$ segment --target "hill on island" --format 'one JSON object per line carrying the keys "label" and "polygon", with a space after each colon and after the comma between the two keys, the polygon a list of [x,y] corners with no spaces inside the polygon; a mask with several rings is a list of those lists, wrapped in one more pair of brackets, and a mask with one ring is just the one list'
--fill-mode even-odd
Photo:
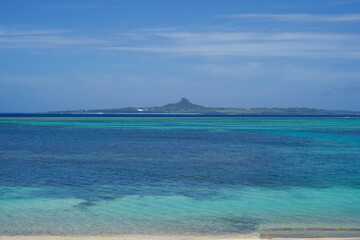
{"label": "hill on island", "polygon": [[207,115],[211,114],[232,115],[321,115],[360,115],[360,113],[358,112],[342,110],[329,110],[310,108],[221,108],[207,107],[199,105],[192,103],[186,98],[181,98],[179,102],[167,104],[162,106],[150,107],[130,107],[107,109],[82,110],[68,111],[63,111],[51,112],[49,113],[66,114],[198,114]]}
{"label": "hill on island", "polygon": [[188,99],[184,98],[181,98],[180,102],[167,104],[161,107],[155,107],[148,109],[152,111],[165,112],[170,112],[168,113],[175,112],[185,113],[187,112],[189,113],[206,112],[208,108],[203,106],[198,105],[191,103]]}

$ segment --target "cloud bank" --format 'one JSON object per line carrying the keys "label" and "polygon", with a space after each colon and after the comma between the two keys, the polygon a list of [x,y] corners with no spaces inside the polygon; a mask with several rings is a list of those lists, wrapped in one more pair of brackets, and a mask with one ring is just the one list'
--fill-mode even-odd
{"label": "cloud bank", "polygon": [[306,21],[311,22],[343,22],[356,21],[360,21],[360,14],[351,14],[333,15],[329,15],[307,14],[234,14],[232,15],[223,15],[221,16],[225,18],[236,19],[247,19],[265,21],[297,21],[302,22]]}
{"label": "cloud bank", "polygon": [[55,29],[30,29],[4,28],[0,28],[0,49],[83,49],[93,51],[137,52],[168,55],[175,56],[226,56],[249,57],[296,57],[319,58],[360,58],[360,34],[330,33],[308,32],[268,32],[230,31],[179,31],[169,28],[169,30],[135,30],[126,32],[84,33],[80,31],[70,31]]}

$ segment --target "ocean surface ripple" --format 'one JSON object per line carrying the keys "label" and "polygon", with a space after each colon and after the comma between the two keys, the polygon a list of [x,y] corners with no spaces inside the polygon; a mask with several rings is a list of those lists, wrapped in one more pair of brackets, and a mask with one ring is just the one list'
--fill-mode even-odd
{"label": "ocean surface ripple", "polygon": [[120,233],[173,234],[190,233],[211,234],[246,233],[259,232],[268,236],[360,236],[360,118],[228,118],[164,117],[148,118],[65,117],[1,117],[0,122],[0,235],[71,234],[113,234]]}

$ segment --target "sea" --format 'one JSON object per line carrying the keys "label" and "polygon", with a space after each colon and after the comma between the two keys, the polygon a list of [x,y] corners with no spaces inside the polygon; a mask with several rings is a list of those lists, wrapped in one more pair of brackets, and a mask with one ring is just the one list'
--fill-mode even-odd
{"label": "sea", "polygon": [[0,115],[0,235],[57,235],[170,234],[211,235],[234,234],[259,234],[265,237],[279,237],[360,236],[360,118],[355,116],[327,117],[259,116],[255,117],[223,116],[177,116],[171,115],[133,116],[41,115],[10,115]]}

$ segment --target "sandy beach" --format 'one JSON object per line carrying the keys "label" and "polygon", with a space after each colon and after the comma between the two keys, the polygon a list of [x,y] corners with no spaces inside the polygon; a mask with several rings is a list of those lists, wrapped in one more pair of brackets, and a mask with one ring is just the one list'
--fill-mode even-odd
{"label": "sandy beach", "polygon": [[210,235],[206,236],[198,236],[184,235],[180,236],[168,235],[155,236],[151,235],[124,235],[102,236],[49,236],[44,235],[40,236],[0,236],[0,240],[251,240],[262,239],[285,240],[346,240],[360,240],[360,237],[352,238],[333,238],[329,237],[321,238],[266,238],[255,235],[235,235],[213,236]]}
{"label": "sandy beach", "polygon": [[160,236],[138,235],[117,235],[115,236],[0,236],[0,240],[250,240],[263,239],[286,240],[345,240],[360,240],[360,238],[264,238],[257,236]]}
{"label": "sandy beach", "polygon": [[251,240],[262,239],[258,236],[254,235],[253,236],[249,235],[218,236],[204,236],[182,235],[183,236],[175,235],[177,236],[171,235],[161,235],[157,236],[151,235],[114,235],[112,236],[0,236],[0,240],[144,240],[201,240],[205,240],[209,239],[214,240],[238,240],[242,239],[247,240]]}

